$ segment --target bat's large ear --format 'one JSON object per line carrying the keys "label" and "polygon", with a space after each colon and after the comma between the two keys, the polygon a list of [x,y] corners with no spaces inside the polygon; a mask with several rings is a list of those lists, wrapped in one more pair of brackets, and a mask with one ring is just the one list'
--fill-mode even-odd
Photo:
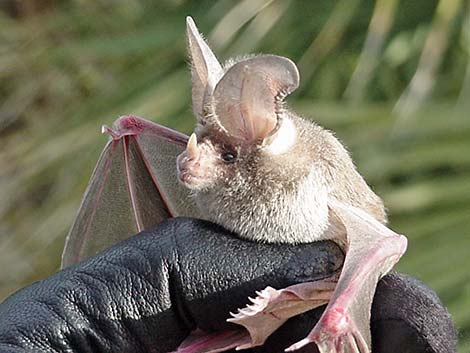
{"label": "bat's large ear", "polygon": [[216,57],[202,37],[197,28],[192,18],[188,16],[186,19],[187,27],[187,36],[188,48],[191,65],[192,91],[192,101],[193,111],[199,121],[203,119],[203,110],[204,98],[206,94],[211,94],[215,86],[222,76],[223,74],[223,70]]}
{"label": "bat's large ear", "polygon": [[264,55],[241,61],[232,66],[218,83],[214,91],[213,100],[215,114],[221,126],[232,136],[250,143],[263,140],[272,134],[277,125],[279,115],[282,111],[282,102],[283,98],[297,88],[299,84],[299,73],[295,64],[287,58],[271,55]]}

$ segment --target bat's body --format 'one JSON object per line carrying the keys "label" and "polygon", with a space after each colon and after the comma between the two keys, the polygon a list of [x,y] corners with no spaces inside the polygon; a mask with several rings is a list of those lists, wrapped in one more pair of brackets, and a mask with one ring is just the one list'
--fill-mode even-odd
{"label": "bat's body", "polygon": [[[136,117],[122,117],[113,128],[104,128],[111,137],[96,167],[76,220],[70,232],[63,257],[63,265],[72,264],[136,232],[170,217],[180,215],[206,218],[254,241],[285,243],[299,243],[330,239],[341,245],[346,255],[341,275],[318,282],[301,284],[280,290],[268,287],[252,300],[252,304],[228,320],[246,327],[245,333],[230,336],[233,340],[225,342],[217,335],[206,341],[202,338],[188,340],[181,345],[180,352],[217,352],[238,346],[244,348],[262,344],[267,337],[290,317],[323,304],[329,303],[322,317],[307,338],[289,348],[293,350],[315,341],[322,353],[370,353],[370,308],[377,281],[392,268],[406,249],[406,239],[385,227],[386,215],[382,201],[369,187],[356,169],[347,151],[332,133],[288,110],[282,102],[285,97],[299,86],[299,73],[294,63],[287,58],[271,55],[252,56],[230,61],[223,67],[198,32],[192,19],[187,19],[187,31],[191,65],[193,111],[199,121],[191,138]],[[119,213],[121,217],[111,223],[113,213]]]}
{"label": "bat's body", "polygon": [[237,160],[231,163],[225,163],[215,157],[210,160],[195,159],[184,165],[197,164],[192,173],[203,173],[203,168],[212,174],[217,174],[215,182],[206,185],[208,177],[204,181],[194,180],[185,181],[185,185],[193,189],[195,198],[204,217],[227,228],[248,239],[266,242],[300,243],[329,239],[336,239],[343,244],[345,238],[344,229],[333,216],[329,215],[327,201],[331,199],[359,208],[372,215],[380,222],[385,223],[386,218],[383,204],[380,198],[374,194],[357,171],[348,153],[341,143],[327,130],[286,110],[282,114],[282,121],[271,144],[263,146],[228,146],[226,139],[212,140],[212,127],[198,127],[200,144],[210,145],[221,153],[223,149],[232,148],[237,154]]}
{"label": "bat's body", "polygon": [[285,299],[279,310],[279,292],[261,294],[251,307],[235,315],[232,321],[245,326],[251,335],[251,342],[238,345],[248,347],[262,343],[272,330],[278,327],[280,320],[269,323],[263,313],[284,310],[283,316],[287,317],[319,305],[327,292],[331,295],[330,306],[307,339],[291,347],[295,349],[315,341],[322,352],[343,352],[349,348],[356,352],[367,352],[369,343],[368,320],[373,291],[382,271],[386,271],[391,257],[404,250],[402,241],[396,241],[397,247],[385,245],[388,241],[377,242],[376,236],[385,236],[386,213],[382,201],[369,187],[356,169],[346,149],[330,132],[286,109],[283,103],[283,98],[297,88],[299,83],[299,73],[294,63],[288,59],[272,55],[263,55],[233,60],[222,66],[198,32],[192,19],[188,18],[188,45],[192,62],[193,110],[198,119],[196,130],[189,140],[186,150],[178,158],[178,176],[181,182],[190,189],[204,217],[225,227],[250,240],[268,242],[299,243],[330,239],[341,245],[347,254],[343,271],[336,290],[331,290],[331,280],[320,283],[302,285],[288,291],[299,297],[297,303],[289,303],[287,313]]}

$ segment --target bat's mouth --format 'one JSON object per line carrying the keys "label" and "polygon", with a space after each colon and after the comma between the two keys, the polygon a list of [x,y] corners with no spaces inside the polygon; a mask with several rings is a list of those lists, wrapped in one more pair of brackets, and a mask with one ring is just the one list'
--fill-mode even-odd
{"label": "bat's mouth", "polygon": [[186,151],[178,156],[177,161],[177,177],[180,183],[192,190],[200,190],[209,187],[217,177],[216,167],[203,158],[192,159]]}
{"label": "bat's mouth", "polygon": [[187,187],[191,189],[197,189],[202,186],[207,178],[201,171],[201,167],[199,161],[191,156],[186,151],[178,156],[177,161],[177,176],[180,183]]}
{"label": "bat's mouth", "polygon": [[207,178],[202,175],[197,175],[190,171],[191,170],[177,168],[179,169],[177,175],[179,182],[185,186],[186,187],[192,190],[197,190],[202,188],[206,186],[207,184]]}
{"label": "bat's mouth", "polygon": [[186,186],[191,188],[192,184],[195,184],[196,177],[192,175],[189,171],[181,171],[183,172],[178,172],[178,178],[180,182]]}

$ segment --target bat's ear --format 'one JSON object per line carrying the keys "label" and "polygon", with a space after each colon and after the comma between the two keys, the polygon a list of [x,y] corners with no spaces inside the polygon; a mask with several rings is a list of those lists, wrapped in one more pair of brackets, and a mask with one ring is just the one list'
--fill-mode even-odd
{"label": "bat's ear", "polygon": [[299,84],[299,73],[295,64],[287,58],[271,55],[264,55],[241,61],[232,66],[218,83],[213,93],[213,103],[215,114],[221,126],[232,136],[250,143],[262,141],[276,129],[279,115],[282,111],[282,102],[283,98],[297,88]]}
{"label": "bat's ear", "polygon": [[204,98],[206,94],[211,94],[215,86],[222,76],[223,74],[223,70],[216,57],[202,37],[197,28],[192,18],[188,16],[186,19],[187,27],[187,38],[191,67],[192,89],[192,101],[193,111],[199,121],[203,119],[203,110]]}

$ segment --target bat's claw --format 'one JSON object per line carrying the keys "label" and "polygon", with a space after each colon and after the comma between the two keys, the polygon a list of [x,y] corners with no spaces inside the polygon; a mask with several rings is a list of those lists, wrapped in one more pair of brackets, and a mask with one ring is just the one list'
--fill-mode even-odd
{"label": "bat's claw", "polygon": [[307,337],[296,343],[292,345],[285,349],[286,352],[291,352],[299,349],[313,342],[314,342],[311,338]]}
{"label": "bat's claw", "polygon": [[300,349],[308,344],[315,343],[321,353],[371,353],[366,341],[348,314],[343,312],[330,312],[321,319],[309,335],[302,340],[288,347],[285,351],[290,352]]}
{"label": "bat's claw", "polygon": [[282,290],[278,290],[268,287],[257,293],[257,298],[250,298],[251,304],[235,313],[227,321],[241,325],[246,329],[250,336],[251,340],[242,344],[238,345],[237,349],[245,349],[257,346],[262,345],[268,336],[284,323],[289,318],[327,303],[335,287],[337,279],[337,274],[329,278],[315,282],[305,283],[294,285]]}

